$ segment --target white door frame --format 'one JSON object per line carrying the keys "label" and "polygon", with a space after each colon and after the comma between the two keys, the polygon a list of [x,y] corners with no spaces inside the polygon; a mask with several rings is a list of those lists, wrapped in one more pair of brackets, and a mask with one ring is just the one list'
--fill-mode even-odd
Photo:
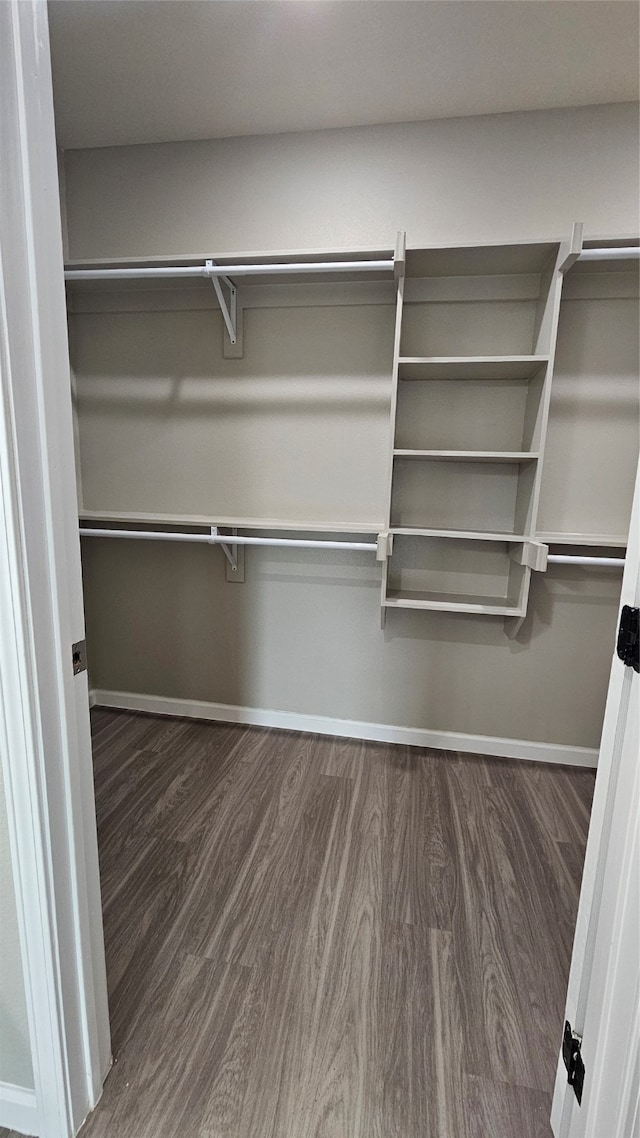
{"label": "white door frame", "polygon": [[0,739],[34,1075],[38,1135],[42,1138],[70,1138],[99,1098],[111,1059],[91,759],[86,672],[73,675],[71,645],[84,637],[60,213],[46,2],[42,0],[6,0],[0,4],[0,132],[2,211],[0,218]]}

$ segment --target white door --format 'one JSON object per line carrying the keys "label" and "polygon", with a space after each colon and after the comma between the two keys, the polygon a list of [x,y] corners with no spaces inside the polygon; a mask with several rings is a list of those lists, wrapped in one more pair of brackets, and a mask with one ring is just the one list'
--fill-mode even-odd
{"label": "white door", "polygon": [[[614,650],[569,981],[565,1017],[581,1040],[581,1055],[585,1070],[581,1105],[567,1082],[567,1071],[560,1056],[551,1117],[555,1138],[640,1138],[640,760],[639,755],[640,675],[620,660]],[[623,579],[621,605],[640,606],[640,475],[636,482],[628,549]]]}
{"label": "white door", "polygon": [[35,1087],[27,1088],[35,1102],[30,1130],[45,1138],[69,1138],[98,1099],[110,1058],[110,1047],[91,758],[87,673],[74,671],[72,646],[84,638],[84,629],[62,246],[46,0],[0,0],[0,429],[0,747],[23,964]]}

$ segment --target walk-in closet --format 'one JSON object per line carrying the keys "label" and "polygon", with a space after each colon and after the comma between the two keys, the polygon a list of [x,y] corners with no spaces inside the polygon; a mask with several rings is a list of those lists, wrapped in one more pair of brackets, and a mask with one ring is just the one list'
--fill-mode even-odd
{"label": "walk-in closet", "polygon": [[[564,1024],[572,1004],[570,971],[594,788],[598,828],[612,825],[597,775],[601,742],[616,772],[611,685],[616,638],[625,678],[634,653],[618,632],[638,460],[639,375],[638,107],[629,31],[637,9],[626,3],[305,3],[299,0],[55,2],[48,3],[69,362],[66,404],[82,571],[83,635],[73,645],[73,665],[92,731],[91,772],[80,813],[96,828],[100,879],[82,901],[98,958],[104,942],[108,1012],[100,1026],[104,1084],[79,1138],[579,1138],[632,1138],[580,1131],[579,1106],[561,1098],[563,1030],[572,1097],[584,1023]],[[607,895],[592,835],[585,879]],[[585,1035],[586,1087],[594,1069]],[[31,1087],[20,1069],[7,1081]]]}

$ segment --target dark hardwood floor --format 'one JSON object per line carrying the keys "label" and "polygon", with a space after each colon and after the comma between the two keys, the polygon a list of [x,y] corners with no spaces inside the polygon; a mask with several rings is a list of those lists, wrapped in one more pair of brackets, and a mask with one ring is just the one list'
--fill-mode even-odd
{"label": "dark hardwood floor", "polygon": [[252,728],[165,719],[99,709],[92,712],[96,789],[114,1061],[101,1102],[80,1133],[86,1138],[550,1138],[549,1114],[594,775],[582,770]]}

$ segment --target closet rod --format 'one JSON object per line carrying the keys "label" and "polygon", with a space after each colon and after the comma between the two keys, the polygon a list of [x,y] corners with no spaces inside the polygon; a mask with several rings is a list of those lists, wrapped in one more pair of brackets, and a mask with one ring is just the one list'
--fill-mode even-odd
{"label": "closet rod", "polygon": [[279,546],[284,547],[345,550],[377,552],[377,543],[323,540],[250,537],[238,536],[234,534],[213,534],[105,529],[80,527],[80,536],[150,540],[156,540],[203,543],[218,545],[232,545]]}
{"label": "closet rod", "polygon": [[308,274],[338,272],[362,272],[385,271],[394,272],[394,259],[383,260],[255,264],[251,265],[177,266],[173,267],[161,266],[142,268],[121,267],[123,268],[65,269],[65,280],[74,281],[198,277],[202,278],[256,275]]}
{"label": "closet rod", "polygon": [[589,566],[614,567],[624,568],[624,558],[617,558],[590,556],[554,555],[547,556],[547,563]]}
{"label": "closet rod", "polygon": [[638,259],[640,256],[640,247],[633,246],[631,247],[619,247],[599,248],[583,249],[576,260],[580,261],[613,260],[614,259],[627,260]]}

